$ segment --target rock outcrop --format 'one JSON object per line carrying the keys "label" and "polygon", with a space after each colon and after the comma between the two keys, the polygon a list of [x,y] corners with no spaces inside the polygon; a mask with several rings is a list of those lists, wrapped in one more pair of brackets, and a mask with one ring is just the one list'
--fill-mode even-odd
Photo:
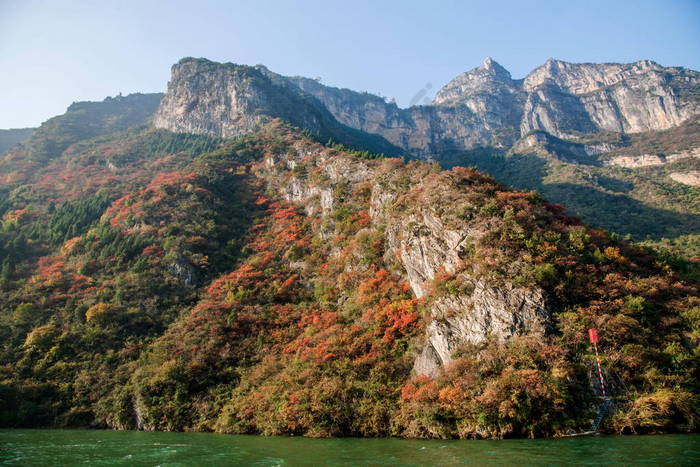
{"label": "rock outcrop", "polygon": [[456,77],[438,92],[432,104],[402,109],[378,96],[325,86],[316,80],[300,77],[282,77],[261,66],[252,67],[187,58],[174,65],[167,93],[154,119],[156,127],[177,131],[212,134],[227,137],[250,133],[269,117],[280,117],[315,134],[348,140],[346,131],[353,129],[377,136],[417,158],[443,160],[452,153],[481,147],[508,148],[534,130],[545,131],[560,138],[606,131],[629,133],[671,128],[700,113],[700,101],[697,90],[700,86],[700,73],[682,68],[666,68],[648,60],[629,64],[574,64],[551,59],[520,80],[514,80],[507,70],[489,57],[481,65]]}
{"label": "rock outcrop", "polygon": [[251,133],[273,118],[278,118],[315,135],[320,139],[330,139],[359,148],[395,155],[401,155],[401,150],[388,143],[382,136],[363,133],[342,124],[315,98],[303,92],[283,77],[272,72],[260,65],[254,67],[229,63],[216,63],[205,59],[185,58],[173,66],[167,93],[153,119],[154,127],[177,132],[207,134],[227,138],[240,136]]}
{"label": "rock outcrop", "polygon": [[651,166],[657,166],[666,164],[689,158],[700,158],[700,148],[696,148],[692,150],[683,151],[666,156],[657,154],[644,154],[636,156],[617,156],[613,157],[608,161],[605,162],[609,165],[613,165],[626,168],[637,168]]}
{"label": "rock outcrop", "polygon": [[[504,339],[530,333],[543,336],[550,326],[550,316],[543,291],[537,288],[519,287],[507,281],[494,281],[478,277],[468,268],[462,269],[464,255],[474,241],[484,234],[483,226],[476,222],[455,222],[436,204],[430,201],[412,204],[408,212],[395,209],[400,197],[415,193],[434,191],[428,183],[399,189],[390,169],[380,170],[366,162],[333,155],[332,150],[322,153],[298,143],[295,150],[266,159],[264,178],[268,180],[269,186],[287,200],[302,205],[308,214],[319,213],[328,221],[335,204],[336,187],[343,186],[352,193],[362,186],[371,185],[370,208],[371,227],[383,232],[387,255],[391,257],[389,261],[400,265],[400,272],[418,299],[430,296],[431,323],[427,327],[423,345],[416,351],[414,369],[418,374],[434,376],[452,360],[454,352],[466,344],[477,344],[489,338]],[[430,285],[440,272],[454,274],[466,285],[460,292],[436,295],[430,292]],[[316,173],[313,178],[303,175],[294,175],[294,168],[305,163],[308,171]],[[317,184],[319,179],[325,180],[322,185]]]}
{"label": "rock outcrop", "polygon": [[679,183],[695,187],[700,187],[700,171],[690,171],[686,172],[674,172],[669,175],[671,179]]}

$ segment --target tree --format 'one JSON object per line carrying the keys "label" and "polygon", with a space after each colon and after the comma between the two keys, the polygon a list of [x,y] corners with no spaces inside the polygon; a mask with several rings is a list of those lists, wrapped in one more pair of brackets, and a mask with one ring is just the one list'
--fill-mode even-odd
{"label": "tree", "polygon": [[0,271],[0,279],[2,283],[6,283],[11,280],[14,273],[14,264],[10,257],[6,257],[3,261],[1,270]]}

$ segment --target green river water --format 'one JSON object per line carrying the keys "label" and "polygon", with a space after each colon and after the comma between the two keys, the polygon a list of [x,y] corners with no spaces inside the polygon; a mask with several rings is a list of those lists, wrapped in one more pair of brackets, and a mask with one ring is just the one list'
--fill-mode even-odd
{"label": "green river water", "polygon": [[319,439],[224,435],[192,433],[131,432],[78,430],[0,430],[0,465],[35,466],[87,465],[94,466],[221,466],[235,465],[256,466],[288,466],[325,465],[329,466],[516,465],[645,465],[700,466],[700,435],[680,435],[576,438],[539,440],[461,441],[344,438],[340,439]]}

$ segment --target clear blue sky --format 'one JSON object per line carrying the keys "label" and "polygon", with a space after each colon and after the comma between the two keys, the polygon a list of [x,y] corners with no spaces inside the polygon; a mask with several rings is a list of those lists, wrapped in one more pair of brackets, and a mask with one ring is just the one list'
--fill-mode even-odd
{"label": "clear blue sky", "polygon": [[432,84],[431,94],[457,74],[480,64],[485,56],[491,56],[518,78],[551,57],[572,62],[628,62],[648,58],[663,64],[700,69],[700,0],[628,1],[619,0],[495,1],[382,1],[378,0],[268,1],[136,1],[0,0],[0,128],[32,126],[62,112],[75,100],[100,100],[109,94],[165,91],[171,65],[185,55],[246,64],[262,63],[278,73],[322,78],[324,83],[394,97],[403,107],[428,83]]}

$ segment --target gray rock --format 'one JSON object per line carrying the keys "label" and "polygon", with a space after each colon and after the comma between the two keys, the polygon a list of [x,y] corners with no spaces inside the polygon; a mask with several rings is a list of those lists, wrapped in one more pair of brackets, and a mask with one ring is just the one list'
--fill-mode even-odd
{"label": "gray rock", "polygon": [[183,258],[179,258],[167,264],[167,269],[169,273],[176,277],[179,281],[188,286],[193,286],[198,284],[201,278],[199,270]]}
{"label": "gray rock", "polygon": [[[420,105],[402,109],[378,96],[325,86],[312,79],[277,75],[261,66],[252,67],[185,58],[174,66],[167,94],[154,118],[155,127],[177,131],[212,134],[227,137],[249,133],[270,118],[279,117],[319,135],[334,135],[337,140],[348,134],[342,125],[376,135],[418,158],[441,161],[456,152],[483,147],[506,149],[533,131],[541,130],[560,138],[609,131],[628,133],[668,129],[700,113],[700,73],[682,68],[666,68],[648,60],[629,64],[575,64],[551,59],[520,80],[514,80],[508,71],[489,57],[480,66],[459,75],[440,90],[431,105]],[[607,151],[604,147],[591,147],[589,151]]]}
{"label": "gray rock", "polygon": [[[520,288],[506,281],[495,283],[476,276],[471,269],[462,267],[462,256],[470,244],[484,235],[486,226],[465,221],[448,221],[438,206],[423,204],[413,205],[408,213],[395,211],[394,205],[401,192],[391,184],[392,171],[384,172],[362,160],[330,155],[330,150],[311,158],[304,158],[310,151],[310,143],[300,143],[287,154],[267,159],[262,177],[269,182],[269,188],[275,190],[287,200],[303,204],[308,212],[328,216],[337,202],[334,188],[340,185],[349,185],[348,189],[367,183],[371,183],[370,208],[371,227],[384,234],[386,260],[399,266],[399,272],[410,285],[416,297],[428,296],[430,283],[440,271],[455,274],[467,285],[457,294],[430,294],[430,315],[432,319],[426,330],[423,343],[416,352],[414,370],[419,374],[434,376],[452,360],[454,352],[467,344],[476,344],[489,338],[506,339],[517,335],[530,334],[544,335],[550,325],[550,316],[543,291],[536,288]],[[324,186],[320,186],[310,178],[296,175],[290,168],[303,161],[323,173]],[[422,190],[421,184],[403,189]]]}

